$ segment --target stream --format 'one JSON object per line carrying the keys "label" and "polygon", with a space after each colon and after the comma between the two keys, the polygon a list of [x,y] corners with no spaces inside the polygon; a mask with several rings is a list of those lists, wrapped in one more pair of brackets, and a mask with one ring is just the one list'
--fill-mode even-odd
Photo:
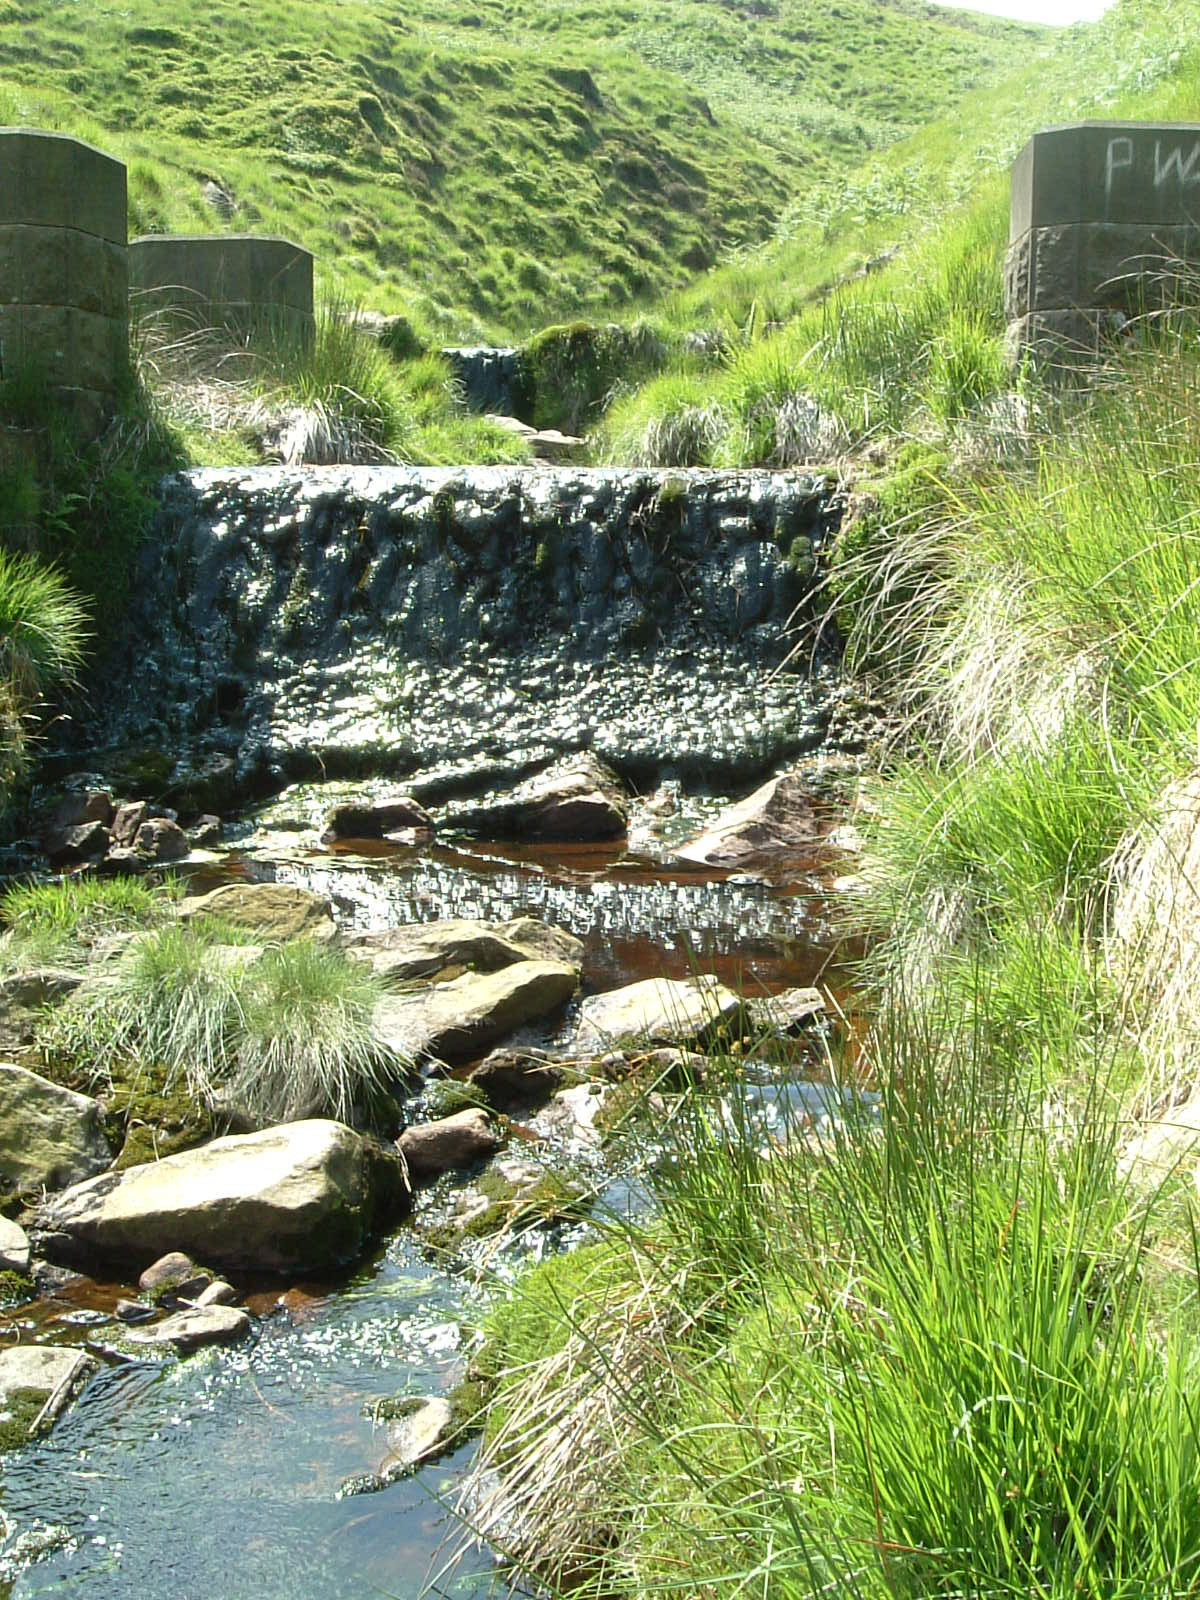
{"label": "stream", "polygon": [[[681,865],[671,851],[772,773],[803,758],[817,776],[825,756],[857,752],[856,708],[837,681],[836,642],[812,596],[822,550],[841,512],[825,481],[798,474],[376,469],[197,471],[169,481],[115,664],[70,723],[59,772],[86,770],[128,796],[151,784],[184,814],[216,809],[227,821],[222,846],[188,861],[200,889],[241,877],[295,883],[330,898],[342,929],[368,930],[447,917],[543,919],[584,941],[583,996],[652,977],[714,972],[750,999],[823,979],[835,942],[823,888],[829,863],[813,858],[774,883]],[[46,1439],[0,1460],[0,1596],[76,1595],[108,1600],[334,1600],[491,1592],[499,1574],[490,1553],[474,1548],[442,1579],[446,1546],[462,1537],[449,1509],[474,1453],[470,1443],[377,1494],[339,1497],[344,1480],[381,1469],[389,1444],[370,1407],[389,1396],[446,1393],[465,1369],[464,1326],[528,1256],[566,1248],[588,1232],[586,1221],[542,1226],[451,1267],[430,1257],[410,1222],[342,1282],[259,1285],[245,1301],[256,1321],[251,1342],[190,1357],[103,1368]],[[627,843],[546,847],[447,842],[438,808],[507,788],[552,761],[588,749],[614,766],[633,797]],[[438,843],[417,848],[321,849],[315,843],[334,780],[402,783],[435,813]],[[0,1337],[100,1341],[125,1284],[78,1279],[0,1319]],[[636,1164],[655,1155],[649,1139],[630,1165],[580,1155],[601,1208],[645,1204]],[[764,1122],[791,1096],[818,1117],[825,1107],[819,1082],[761,1083]],[[446,1205],[460,1179],[444,1179],[429,1202]],[[518,1042],[553,1047],[557,1038],[531,1031]]]}
{"label": "stream", "polygon": [[[448,1545],[461,1536],[448,1507],[474,1453],[470,1444],[376,1495],[338,1498],[345,1478],[379,1469],[388,1451],[386,1432],[369,1418],[371,1403],[401,1393],[424,1395],[448,1391],[463,1373],[463,1323],[486,1293],[469,1266],[454,1272],[432,1262],[407,1224],[345,1282],[264,1286],[246,1301],[257,1320],[252,1344],[101,1371],[47,1439],[0,1461],[0,1583],[14,1579],[13,1600],[63,1593],[148,1600],[253,1594],[261,1600],[359,1600],[367,1594],[412,1597],[423,1592],[489,1593],[498,1574],[487,1552],[468,1550],[445,1590],[436,1577]],[[568,928],[585,942],[584,993],[610,989],[643,977],[714,970],[752,995],[813,981],[832,948],[817,870],[781,887],[670,867],[654,852],[595,847],[384,850],[376,857],[305,849],[303,832],[279,831],[280,821],[306,822],[303,790],[240,827],[229,851],[196,869],[203,882],[245,877],[294,882],[331,896],[342,926],[366,929],[451,915],[503,920],[527,913]],[[102,1334],[117,1299],[134,1286],[77,1279],[53,1296],[13,1313],[5,1329],[76,1344]],[[489,1260],[485,1284],[508,1278],[526,1255],[568,1247],[584,1226],[538,1229]],[[603,1203],[620,1205],[632,1190],[614,1169]]]}

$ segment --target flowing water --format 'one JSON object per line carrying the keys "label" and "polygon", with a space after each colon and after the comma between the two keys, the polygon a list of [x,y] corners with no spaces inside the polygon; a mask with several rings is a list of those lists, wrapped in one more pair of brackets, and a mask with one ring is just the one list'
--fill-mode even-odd
{"label": "flowing water", "polygon": [[[345,1478],[378,1470],[388,1452],[386,1432],[371,1421],[371,1403],[392,1395],[444,1393],[462,1375],[465,1324],[487,1290],[426,1258],[411,1228],[404,1227],[344,1283],[263,1286],[248,1302],[258,1318],[253,1343],[176,1360],[104,1368],[45,1441],[0,1461],[0,1593],[10,1578],[16,1599],[65,1594],[135,1600],[255,1596],[257,1600],[360,1600],[367,1595],[416,1596],[426,1589],[469,1596],[490,1591],[498,1572],[488,1552],[472,1549],[444,1581],[437,1576],[447,1543],[459,1536],[448,1506],[473,1453],[470,1444],[378,1494],[338,1498]],[[443,916],[506,918],[528,913],[572,930],[585,942],[584,991],[610,988],[646,976],[715,969],[750,995],[811,981],[829,953],[818,862],[778,887],[673,868],[658,850],[470,848],[343,856],[311,849],[304,798],[300,792],[240,831],[231,853],[202,869],[202,877],[277,877],[329,894],[344,926],[373,927]],[[0,1324],[0,1335],[85,1341],[102,1337],[115,1300],[131,1286],[79,1281]],[[522,1253],[564,1248],[572,1236],[553,1228],[511,1245],[488,1265],[492,1279],[510,1275]],[[605,1197],[610,1204],[640,1195],[639,1185],[614,1172]],[[759,1088],[768,1119],[782,1091],[776,1083]],[[797,1085],[818,1106],[820,1092]]]}

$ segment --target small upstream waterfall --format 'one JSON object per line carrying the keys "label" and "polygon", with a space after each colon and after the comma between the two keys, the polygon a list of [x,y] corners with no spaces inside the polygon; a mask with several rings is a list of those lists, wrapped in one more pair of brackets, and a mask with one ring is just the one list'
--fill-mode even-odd
{"label": "small upstream waterfall", "polygon": [[[670,777],[726,791],[752,781],[822,740],[826,718],[817,664],[833,654],[815,626],[814,575],[840,509],[823,481],[803,474],[517,469],[361,469],[194,471],[168,481],[157,530],[137,577],[138,604],[97,715],[82,720],[87,741],[173,752],[200,800],[219,809],[301,778],[375,775],[402,778],[429,802],[498,785],[562,755],[590,747],[639,788]],[[795,649],[800,670],[771,676]]]}

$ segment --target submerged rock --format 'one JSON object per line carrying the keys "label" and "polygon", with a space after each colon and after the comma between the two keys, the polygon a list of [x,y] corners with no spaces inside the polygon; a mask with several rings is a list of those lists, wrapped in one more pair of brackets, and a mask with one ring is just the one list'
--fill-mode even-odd
{"label": "submerged rock", "polygon": [[408,1127],[396,1142],[397,1148],[405,1159],[410,1176],[415,1181],[429,1181],[448,1171],[469,1166],[495,1153],[504,1141],[484,1110],[468,1109],[432,1122]]}
{"label": "submerged rock", "polygon": [[586,752],[556,764],[517,787],[509,795],[501,795],[485,805],[465,806],[452,810],[446,819],[449,827],[482,839],[560,842],[592,842],[624,837],[628,826],[628,802],[624,787],[615,773],[595,756]]}
{"label": "submerged rock", "polygon": [[35,1217],[34,1239],[52,1261],[138,1263],[174,1248],[228,1271],[317,1271],[355,1261],[375,1231],[411,1206],[411,1198],[400,1158],[338,1123],[314,1118],[249,1135],[224,1137],[203,1147],[82,1183],[44,1203]]}
{"label": "submerged rock", "polygon": [[734,1025],[739,1021],[743,1008],[738,996],[712,977],[703,976],[688,980],[648,979],[611,992],[589,997],[583,1002],[577,1039],[579,1045],[599,1047],[626,1041],[685,1045],[704,1040],[723,1027]]}
{"label": "submerged rock", "polygon": [[434,1059],[449,1062],[466,1060],[482,1053],[527,1023],[545,1020],[563,1009],[576,991],[579,979],[577,967],[556,961],[524,960],[491,973],[467,972],[447,982],[434,984],[417,992],[384,996],[375,1010],[374,1027],[380,1038],[400,1055],[415,1061]]}
{"label": "submerged rock", "polygon": [[811,797],[799,773],[786,773],[767,782],[741,802],[724,812],[710,828],[675,851],[680,861],[737,872],[760,872],[769,876],[811,862],[821,834]]}
{"label": "submerged rock", "polygon": [[203,895],[185,900],[179,913],[183,921],[208,916],[253,933],[265,942],[283,942],[297,938],[330,939],[335,931],[332,907],[327,899],[295,886],[275,883],[231,883]]}
{"label": "submerged rock", "polygon": [[64,1088],[17,1065],[0,1063],[0,1193],[18,1193],[45,1189],[52,1190],[76,1183],[108,1167],[113,1158],[103,1130],[99,1102]]}

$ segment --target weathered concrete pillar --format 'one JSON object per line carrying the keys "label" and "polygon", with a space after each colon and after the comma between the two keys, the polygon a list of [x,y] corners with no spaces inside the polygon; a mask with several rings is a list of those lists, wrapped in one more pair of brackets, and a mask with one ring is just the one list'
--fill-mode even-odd
{"label": "weathered concrete pillar", "polygon": [[1117,122],[1087,122],[1040,132],[1023,148],[1013,168],[1009,251],[1005,262],[1005,298],[1010,356],[1016,361],[1028,354],[1061,360],[1096,354],[1106,339],[1121,333],[1132,315],[1168,308],[1200,286],[1200,124],[1153,125]]}
{"label": "weathered concrete pillar", "polygon": [[116,391],[128,367],[128,287],[125,165],[86,144],[61,134],[0,127],[0,376],[11,377],[24,365],[42,377],[88,429],[98,425],[112,408]]}
{"label": "weathered concrete pillar", "polygon": [[256,235],[150,236],[135,238],[130,245],[130,285],[134,314],[147,320],[165,314],[190,327],[224,329],[241,336],[256,327],[274,326],[301,332],[311,330],[314,315],[313,258],[309,251],[283,238]]}

